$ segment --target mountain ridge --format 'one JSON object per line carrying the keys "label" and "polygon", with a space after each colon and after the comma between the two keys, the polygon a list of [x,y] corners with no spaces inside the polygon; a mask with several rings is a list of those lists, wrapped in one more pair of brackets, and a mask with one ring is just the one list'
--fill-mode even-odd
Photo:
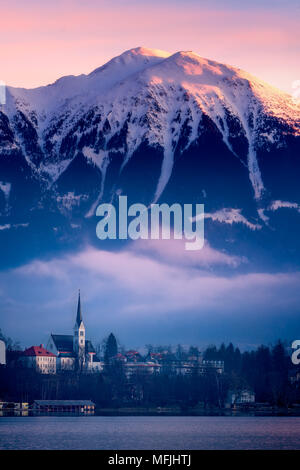
{"label": "mountain ridge", "polygon": [[[210,223],[225,223],[223,216],[212,214],[234,214],[234,224],[241,223],[249,230],[253,227],[270,225],[270,218],[276,210],[296,210],[300,202],[298,185],[300,140],[300,106],[293,103],[292,98],[240,69],[203,58],[191,51],[172,53],[144,48],[136,48],[127,51],[86,75],[62,77],[50,85],[29,90],[7,87],[7,105],[0,107],[0,226],[12,226],[27,223],[30,218],[48,214],[57,221],[66,220],[75,226],[79,220],[93,218],[98,204],[102,201],[114,201],[119,194],[126,194],[132,202],[197,202],[205,198]],[[26,196],[19,195],[26,188]]]}

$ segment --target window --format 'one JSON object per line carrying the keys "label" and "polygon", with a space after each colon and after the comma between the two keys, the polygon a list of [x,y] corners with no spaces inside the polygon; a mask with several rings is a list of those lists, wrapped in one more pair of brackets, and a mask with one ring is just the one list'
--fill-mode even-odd
{"label": "window", "polygon": [[84,332],[82,331],[80,331],[80,336],[83,336],[84,334]]}

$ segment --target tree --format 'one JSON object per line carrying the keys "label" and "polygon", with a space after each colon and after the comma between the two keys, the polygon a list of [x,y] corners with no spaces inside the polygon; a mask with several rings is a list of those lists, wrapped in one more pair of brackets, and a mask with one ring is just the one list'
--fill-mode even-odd
{"label": "tree", "polygon": [[104,357],[105,362],[107,365],[110,361],[112,357],[116,356],[118,352],[118,348],[117,343],[115,336],[111,333],[108,338],[106,342],[105,352]]}
{"label": "tree", "polygon": [[276,345],[272,348],[271,355],[272,364],[271,383],[271,388],[275,404],[281,406],[286,405],[287,401],[288,383],[288,360],[283,343],[279,340]]}
{"label": "tree", "polygon": [[183,360],[185,356],[185,352],[184,349],[181,344],[178,344],[177,347],[175,355],[176,355],[176,359],[181,360]]}
{"label": "tree", "polygon": [[198,347],[192,346],[190,346],[189,350],[189,354],[190,356],[194,356],[198,358],[199,356],[199,351]]}
{"label": "tree", "polygon": [[22,349],[21,348],[19,341],[15,341],[11,338],[6,336],[3,334],[1,328],[0,330],[0,340],[4,341],[6,345],[6,349],[9,351],[18,350],[18,351]]}
{"label": "tree", "polygon": [[204,353],[204,360],[220,360],[220,356],[215,345],[211,345],[209,346],[208,346]]}
{"label": "tree", "polygon": [[149,355],[154,352],[154,348],[152,344],[146,344],[145,347],[147,350],[147,355]]}
{"label": "tree", "polygon": [[270,381],[271,375],[272,364],[271,355],[269,347],[261,345],[257,350],[255,354],[255,365],[253,369],[254,385],[254,390],[256,394],[256,398],[258,402],[270,402],[272,398],[271,387]]}

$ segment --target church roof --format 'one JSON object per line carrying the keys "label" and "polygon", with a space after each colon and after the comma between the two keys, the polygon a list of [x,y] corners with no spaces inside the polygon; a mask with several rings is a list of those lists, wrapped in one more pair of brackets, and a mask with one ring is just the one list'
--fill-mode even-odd
{"label": "church roof", "polygon": [[60,335],[52,334],[52,337],[56,347],[59,352],[73,352],[73,335]]}
{"label": "church roof", "polygon": [[88,353],[94,353],[96,352],[90,340],[86,340],[85,343],[85,351]]}
{"label": "church roof", "polygon": [[[60,353],[60,357],[62,353],[66,354],[65,357],[70,356],[70,354],[73,354],[73,335],[60,335],[52,334],[52,337],[54,342],[57,349]],[[88,353],[94,353],[96,352],[92,343],[90,340],[86,340],[85,343],[85,352]]]}
{"label": "church roof", "polygon": [[83,320],[82,319],[81,303],[80,296],[80,290],[79,292],[78,299],[77,314],[76,319],[76,323],[79,327],[80,325],[81,324]]}

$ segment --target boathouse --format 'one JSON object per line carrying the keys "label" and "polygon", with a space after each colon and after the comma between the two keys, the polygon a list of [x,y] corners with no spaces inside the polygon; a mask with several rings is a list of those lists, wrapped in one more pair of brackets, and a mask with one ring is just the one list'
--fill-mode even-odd
{"label": "boathouse", "polygon": [[93,413],[95,409],[95,405],[92,401],[88,400],[35,400],[33,404],[33,409],[37,411],[50,412],[63,412],[84,413]]}

